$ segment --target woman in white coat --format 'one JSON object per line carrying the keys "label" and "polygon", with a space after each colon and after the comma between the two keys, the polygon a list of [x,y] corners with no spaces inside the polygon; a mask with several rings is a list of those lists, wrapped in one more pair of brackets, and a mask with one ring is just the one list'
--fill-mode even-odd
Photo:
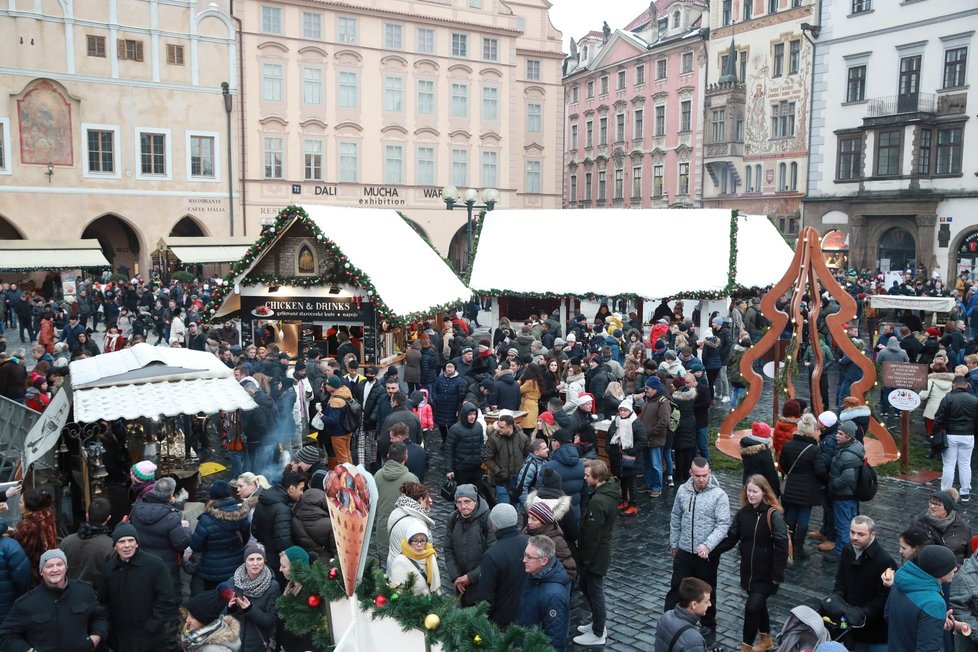
{"label": "woman in white coat", "polygon": [[925,421],[927,436],[931,435],[933,430],[934,418],[944,396],[951,391],[954,373],[947,370],[945,360],[939,356],[930,364],[927,387],[919,393],[920,399],[926,402],[923,413]]}

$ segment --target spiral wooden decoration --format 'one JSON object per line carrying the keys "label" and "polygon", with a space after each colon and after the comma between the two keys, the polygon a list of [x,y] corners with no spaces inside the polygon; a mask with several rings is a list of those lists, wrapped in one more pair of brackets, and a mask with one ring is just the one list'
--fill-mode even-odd
{"label": "spiral wooden decoration", "polygon": [[[729,414],[720,426],[720,436],[730,437],[737,424],[751,413],[756,406],[762,391],[763,379],[754,369],[753,363],[775,348],[790,319],[793,342],[802,342],[803,328],[808,327],[809,341],[813,347],[814,363],[812,367],[812,412],[817,415],[826,409],[817,390],[824,368],[824,361],[817,329],[817,322],[821,309],[820,295],[825,291],[839,303],[840,310],[825,319],[830,334],[838,347],[854,361],[862,371],[862,378],[851,386],[850,395],[865,399],[865,394],[875,386],[877,377],[874,363],[855,346],[846,333],[845,324],[856,316],[856,301],[835,279],[825,263],[821,250],[819,233],[813,228],[807,226],[799,235],[792,263],[780,281],[762,297],[760,304],[761,313],[771,321],[771,326],[758,343],[745,352],[740,363],[741,374],[749,386],[744,400]],[[899,459],[899,453],[894,439],[884,426],[871,415],[869,432],[880,442],[884,459],[889,460]],[[791,366],[786,364],[783,389],[791,399],[795,394]],[[790,315],[776,308],[776,300],[790,290],[792,295],[788,304]],[[808,320],[803,317],[802,300],[807,293],[811,298]],[[776,378],[774,392],[781,391]]]}

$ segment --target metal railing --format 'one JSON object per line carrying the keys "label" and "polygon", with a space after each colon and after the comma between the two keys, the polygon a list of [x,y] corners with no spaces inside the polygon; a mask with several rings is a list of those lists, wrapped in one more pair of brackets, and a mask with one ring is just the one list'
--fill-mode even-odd
{"label": "metal railing", "polygon": [[875,98],[869,100],[867,112],[868,117],[881,117],[909,113],[936,113],[937,99],[935,94],[923,93]]}

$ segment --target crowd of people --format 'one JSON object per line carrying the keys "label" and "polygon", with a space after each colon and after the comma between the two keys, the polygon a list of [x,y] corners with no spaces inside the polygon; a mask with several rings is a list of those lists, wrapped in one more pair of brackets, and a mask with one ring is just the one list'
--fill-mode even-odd
{"label": "crowd of people", "polygon": [[[905,360],[929,363],[932,372],[924,395],[927,432],[945,464],[940,489],[900,535],[900,565],[878,545],[875,523],[858,509],[865,499],[865,447],[871,407],[849,391],[861,372],[830,337],[823,319],[839,306],[822,297],[818,342],[798,343],[802,368],[817,345],[834,371],[817,387],[827,409],[814,415],[800,397],[786,402],[776,423],[756,422],[740,442],[744,470],[737,509],[711,472],[708,430],[712,411],[735,408],[746,392],[738,361],[769,327],[756,298],[735,299],[725,314],[700,315],[704,305],[662,301],[647,322],[603,305],[596,315],[561,320],[557,311],[481,332],[461,311],[416,326],[400,368],[363,365],[353,345],[328,358],[312,347],[297,361],[259,333],[249,342],[232,323],[212,327],[198,322],[209,284],[81,283],[75,302],[4,287],[4,316],[26,348],[7,352],[0,364],[0,394],[42,410],[67,375],[67,362],[145,341],[211,352],[221,359],[259,406],[236,420],[221,414],[190,443],[201,464],[200,488],[191,503],[150,458],[127,467],[130,503],[125,521],[116,525],[106,499],[93,499],[78,531],[58,541],[49,499],[31,488],[21,496],[25,517],[0,543],[0,615],[0,649],[227,650],[311,650],[311,643],[285,630],[276,612],[276,597],[298,590],[291,569],[337,553],[324,492],[328,470],[338,463],[363,463],[375,476],[379,494],[374,548],[392,583],[416,594],[453,592],[462,608],[486,601],[494,624],[540,626],[556,650],[606,644],[611,638],[603,584],[616,554],[612,539],[618,519],[634,518],[647,502],[672,498],[668,545],[674,569],[655,635],[657,652],[705,650],[716,642],[719,558],[736,547],[740,554],[740,586],[744,593],[740,652],[774,650],[776,635],[767,606],[791,564],[806,562],[808,540],[839,565],[833,592],[819,608],[847,649],[970,649],[972,624],[978,626],[978,570],[969,525],[957,506],[970,500],[970,459],[978,419],[978,350],[967,329],[976,295],[963,280],[959,319],[928,330],[908,312],[896,328],[871,308],[866,296],[883,290],[875,279],[857,274],[840,277],[860,307],[848,335],[859,346],[861,332],[881,330],[873,345],[859,347],[876,361]],[[940,293],[938,279],[907,280],[890,292]],[[454,505],[443,531],[433,519],[431,506],[439,496]],[[591,622],[572,625],[570,599],[579,590]],[[821,507],[821,530],[808,531],[813,510]],[[834,411],[828,395],[829,377],[837,378]],[[102,347],[92,335],[102,322],[106,331]]]}

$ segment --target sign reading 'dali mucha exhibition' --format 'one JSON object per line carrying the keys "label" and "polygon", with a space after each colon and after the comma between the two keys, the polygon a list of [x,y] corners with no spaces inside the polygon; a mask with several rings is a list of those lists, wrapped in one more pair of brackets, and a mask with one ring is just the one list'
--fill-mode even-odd
{"label": "sign reading 'dali mucha exhibition'", "polygon": [[272,319],[276,320],[312,322],[333,320],[338,321],[368,323],[370,318],[371,306],[369,302],[364,302],[348,297],[267,297],[241,296],[242,316],[249,316],[254,319]]}

